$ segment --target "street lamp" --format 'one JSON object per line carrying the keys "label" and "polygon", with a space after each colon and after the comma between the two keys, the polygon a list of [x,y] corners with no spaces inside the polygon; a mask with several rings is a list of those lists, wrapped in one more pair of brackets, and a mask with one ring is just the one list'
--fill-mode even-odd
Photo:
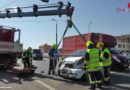
{"label": "street lamp", "polygon": [[57,31],[57,20],[53,19],[51,20],[56,21],[56,47],[57,45],[57,40],[58,36]]}
{"label": "street lamp", "polygon": [[92,22],[91,20],[88,24],[88,34],[90,31],[90,25]]}

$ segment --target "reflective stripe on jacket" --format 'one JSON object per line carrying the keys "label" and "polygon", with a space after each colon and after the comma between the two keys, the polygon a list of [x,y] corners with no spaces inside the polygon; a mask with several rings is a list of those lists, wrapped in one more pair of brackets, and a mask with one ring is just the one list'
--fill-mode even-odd
{"label": "reflective stripe on jacket", "polygon": [[24,53],[24,54],[22,58],[23,61],[27,60],[25,59],[28,58],[29,60],[31,64],[32,52],[28,52],[28,51],[27,49]]}
{"label": "reflective stripe on jacket", "polygon": [[92,49],[88,49],[87,51],[89,55],[89,60],[85,60],[84,63],[88,64],[86,66],[87,71],[98,71],[99,69],[99,51],[97,49],[93,48]]}
{"label": "reflective stripe on jacket", "polygon": [[[99,65],[102,66],[110,66],[112,63],[110,53],[111,52],[107,49],[109,48],[105,48],[102,52],[100,56],[100,57],[103,61],[104,62],[100,62]],[[104,54],[106,51],[109,55],[108,59],[107,60],[104,56]]]}

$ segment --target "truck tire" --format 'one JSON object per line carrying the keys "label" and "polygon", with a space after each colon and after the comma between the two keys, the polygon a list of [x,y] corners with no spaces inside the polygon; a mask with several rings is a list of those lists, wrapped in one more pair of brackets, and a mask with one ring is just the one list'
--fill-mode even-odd
{"label": "truck tire", "polygon": [[60,74],[60,70],[58,70],[58,75],[61,76]]}

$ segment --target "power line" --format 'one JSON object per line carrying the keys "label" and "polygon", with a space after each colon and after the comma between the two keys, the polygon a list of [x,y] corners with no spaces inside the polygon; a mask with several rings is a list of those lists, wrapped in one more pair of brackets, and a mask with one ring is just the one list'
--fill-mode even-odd
{"label": "power line", "polygon": [[0,9],[10,5],[13,4],[19,0],[15,0],[13,1],[12,1],[0,7]]}
{"label": "power line", "polygon": [[[6,20],[2,21],[3,22],[52,22],[52,20],[44,20],[32,21],[4,21]],[[64,19],[61,20],[57,20],[58,22],[61,21],[68,21]]]}

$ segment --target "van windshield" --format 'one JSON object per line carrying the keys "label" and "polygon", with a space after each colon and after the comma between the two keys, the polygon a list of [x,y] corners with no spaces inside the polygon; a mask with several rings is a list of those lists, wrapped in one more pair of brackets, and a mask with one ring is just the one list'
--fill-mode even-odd
{"label": "van windshield", "polygon": [[68,56],[76,56],[74,57],[79,56],[85,56],[86,52],[86,50],[84,49],[75,51],[70,55]]}
{"label": "van windshield", "polygon": [[120,52],[118,51],[119,50],[113,47],[110,48],[108,48],[110,51],[110,53],[115,54],[120,54]]}

